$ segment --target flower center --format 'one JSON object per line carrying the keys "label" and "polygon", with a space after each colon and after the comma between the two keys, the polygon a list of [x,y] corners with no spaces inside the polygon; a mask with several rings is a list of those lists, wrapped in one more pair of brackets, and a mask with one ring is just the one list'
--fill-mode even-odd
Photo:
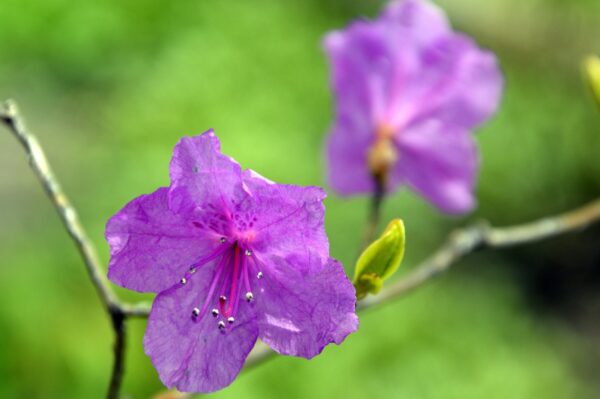
{"label": "flower center", "polygon": [[[250,277],[251,269],[257,269],[259,264],[248,242],[242,243],[238,240],[230,242],[224,236],[220,240],[220,246],[211,254],[192,265],[185,277],[180,280],[180,284],[185,285],[198,268],[213,260],[217,262],[211,282],[202,303],[190,310],[193,322],[198,322],[209,312],[217,320],[216,327],[225,332],[228,325],[234,325],[242,296],[249,303],[254,302],[255,296],[251,288]],[[261,271],[255,270],[256,278],[261,279],[263,275]]]}
{"label": "flower center", "polygon": [[375,140],[368,151],[368,165],[373,177],[383,183],[385,183],[390,170],[396,162],[398,158],[398,154],[393,142],[393,130],[389,125],[382,124],[377,127]]}

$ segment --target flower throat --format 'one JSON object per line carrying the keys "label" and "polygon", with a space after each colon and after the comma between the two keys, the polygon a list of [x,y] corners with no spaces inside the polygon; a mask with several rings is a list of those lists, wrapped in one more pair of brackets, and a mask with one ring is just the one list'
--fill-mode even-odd
{"label": "flower throat", "polygon": [[[201,305],[191,310],[191,317],[194,322],[200,322],[209,310],[213,318],[217,319],[217,328],[225,332],[227,325],[234,325],[242,294],[248,303],[254,302],[254,295],[252,291],[250,282],[251,264],[258,265],[258,262],[251,249],[242,247],[237,240],[230,244],[224,236],[219,239],[221,245],[209,255],[201,259],[189,268],[188,272],[180,281],[180,285],[186,285],[199,268],[212,261],[218,262],[207,293]],[[263,276],[262,271],[257,271],[256,278],[260,280]]]}

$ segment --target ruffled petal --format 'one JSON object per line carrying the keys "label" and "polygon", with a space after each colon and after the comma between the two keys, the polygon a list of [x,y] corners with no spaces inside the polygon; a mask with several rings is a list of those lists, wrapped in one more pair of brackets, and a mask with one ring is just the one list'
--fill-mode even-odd
{"label": "ruffled petal", "polygon": [[161,381],[169,388],[175,387],[181,392],[212,392],[228,386],[235,378],[242,368],[246,358],[257,340],[258,330],[255,315],[251,306],[247,302],[240,303],[235,323],[227,326],[223,332],[217,328],[217,320],[209,313],[195,322],[192,313],[194,307],[201,307],[216,267],[212,264],[201,269],[189,278],[185,285],[178,284],[158,295],[153,303],[144,340],[145,353],[150,357],[159,374]]}
{"label": "ruffled petal", "polygon": [[346,276],[340,263],[332,259],[322,262],[315,257],[306,264],[299,264],[292,260],[273,257],[265,260],[264,277],[260,280],[256,304],[260,339],[280,354],[311,358],[318,355],[328,343],[340,344],[347,335],[358,329],[358,319],[355,313],[355,290]]}
{"label": "ruffled petal", "polygon": [[218,245],[218,241],[206,239],[205,233],[194,226],[191,222],[172,212],[168,206],[168,188],[159,188],[155,193],[140,196],[129,203],[108,221],[105,232],[105,236],[109,244],[111,254],[108,272],[109,279],[115,283],[129,289],[144,292],[159,292],[169,287],[179,280],[190,266],[204,255],[208,254]]}
{"label": "ruffled petal", "polygon": [[177,212],[189,211],[190,200],[199,208],[210,204],[220,212],[227,213],[231,206],[231,200],[240,196],[242,187],[240,165],[230,157],[221,154],[219,141],[212,129],[199,136],[182,138],[175,147],[170,165],[171,190],[180,196],[187,192],[188,201],[182,202],[173,200],[172,209]]}
{"label": "ruffled petal", "polygon": [[408,0],[391,2],[376,21],[356,21],[345,30],[332,32],[325,37],[324,46],[330,60],[332,88],[336,96],[336,116],[345,118],[355,130],[366,135],[373,133],[374,125],[381,124],[392,125],[394,121],[408,116],[409,109],[403,109],[406,98],[416,91],[415,84],[429,65],[424,65],[423,54],[432,44],[453,34],[442,10],[427,1]]}
{"label": "ruffled petal", "polygon": [[245,187],[250,194],[250,199],[238,207],[237,222],[239,228],[248,229],[253,236],[251,244],[253,249],[261,253],[271,255],[283,257],[295,256],[304,259],[308,259],[310,250],[313,256],[317,256],[324,261],[329,255],[329,245],[324,225],[324,207],[323,203],[326,193],[319,187],[305,187],[272,183],[252,170],[246,170],[243,175]]}
{"label": "ruffled petal", "polygon": [[444,127],[441,122],[433,120],[419,125],[399,134],[398,142],[399,152],[399,161],[394,171],[393,179],[397,182],[403,182],[407,184],[442,210],[449,213],[463,213],[473,209],[475,202],[473,191],[477,169],[479,163],[476,145],[472,137],[463,130],[449,130]]}
{"label": "ruffled petal", "polygon": [[367,164],[367,151],[374,140],[378,121],[382,118],[386,101],[386,92],[392,84],[393,74],[392,65],[389,61],[391,51],[383,39],[385,33],[382,27],[365,21],[359,21],[352,24],[347,30],[333,32],[327,35],[324,41],[324,46],[329,59],[331,70],[331,84],[335,97],[335,120],[329,134],[327,145],[328,176],[329,184],[338,194],[347,195],[370,192],[374,188]]}
{"label": "ruffled petal", "polygon": [[392,124],[402,130],[426,119],[437,119],[450,126],[472,130],[490,118],[497,109],[500,101],[503,85],[503,78],[498,66],[496,57],[490,52],[479,49],[473,40],[462,34],[451,34],[438,40],[422,51],[420,58],[421,66],[410,79],[412,83],[406,90],[399,92],[399,99],[390,110],[393,115]]}
{"label": "ruffled petal", "polygon": [[440,37],[452,31],[448,21],[442,10],[432,2],[420,0],[397,0],[389,3],[384,10],[378,22],[387,26],[395,31],[391,38],[395,41],[409,41],[415,43],[420,47],[425,47]]}
{"label": "ruffled petal", "polygon": [[390,48],[384,39],[385,31],[382,26],[363,21],[357,21],[344,31],[335,31],[328,34],[324,40],[324,47],[329,59],[331,70],[331,84],[335,97],[335,112],[337,117],[343,119],[345,123],[351,125],[358,134],[369,135],[372,131],[374,122],[381,118],[385,104],[385,94],[393,79],[393,66],[390,62]]}
{"label": "ruffled petal", "polygon": [[361,134],[354,129],[348,122],[339,117],[328,138],[327,145],[328,179],[330,185],[339,195],[350,195],[362,193],[368,193],[374,191],[374,183],[369,171],[367,157],[367,150],[371,145],[375,136],[374,132],[368,135]]}

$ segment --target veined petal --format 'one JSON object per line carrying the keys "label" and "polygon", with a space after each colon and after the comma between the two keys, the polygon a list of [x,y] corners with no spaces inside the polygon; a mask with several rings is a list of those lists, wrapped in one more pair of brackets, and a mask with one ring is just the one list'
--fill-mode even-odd
{"label": "veined petal", "polygon": [[479,162],[475,143],[472,137],[463,130],[448,130],[441,122],[433,120],[421,124],[401,133],[398,140],[399,152],[399,160],[393,174],[393,180],[398,183],[403,181],[442,210],[451,213],[463,213],[472,209],[475,204],[473,189],[476,177],[476,173]]}
{"label": "veined petal", "polygon": [[422,47],[427,46],[438,38],[450,32],[451,28],[445,15],[439,7],[429,1],[415,0],[396,0],[388,4],[382,13],[379,22],[388,26],[396,32],[392,39],[398,41],[403,40],[415,43]]}
{"label": "veined petal", "polygon": [[390,60],[391,56],[389,47],[383,38],[386,33],[382,26],[363,21],[356,21],[345,31],[337,31],[329,33],[324,40],[324,47],[329,59],[331,70],[331,86],[336,96],[335,111],[338,118],[344,118],[349,123],[356,128],[355,132],[364,135],[370,135],[373,124],[383,116],[385,104],[385,94],[393,79],[393,66]]}
{"label": "veined petal", "polygon": [[356,300],[354,288],[346,276],[340,263],[332,259],[322,262],[315,256],[306,264],[295,264],[294,260],[272,257],[266,260],[264,276],[260,283],[256,303],[260,338],[278,353],[289,355],[311,358],[319,354],[328,343],[340,344],[347,335],[358,329],[358,319],[355,313],[355,304]]}
{"label": "veined petal", "polygon": [[138,197],[129,203],[109,220],[106,227],[105,235],[110,247],[111,256],[108,271],[109,280],[126,288],[144,292],[160,292],[177,282],[192,264],[203,256],[208,254],[218,245],[218,241],[205,239],[204,232],[196,228],[188,221],[171,211],[168,206],[168,188],[160,188],[154,193]]}
{"label": "veined petal", "polygon": [[246,358],[257,340],[258,330],[254,312],[250,305],[245,302],[241,303],[234,323],[221,330],[217,326],[217,320],[207,313],[200,319],[196,321],[192,313],[193,309],[201,306],[209,290],[209,285],[215,272],[216,262],[201,269],[189,278],[186,284],[178,284],[158,295],[153,303],[144,340],[145,353],[150,357],[163,383],[170,388],[175,387],[182,392],[212,392],[228,386],[235,378],[242,368]]}
{"label": "veined petal", "polygon": [[326,193],[320,187],[304,187],[291,185],[275,184],[265,179],[254,171],[246,170],[243,175],[244,183],[252,199],[246,202],[247,209],[240,208],[240,217],[242,213],[247,220],[251,220],[252,226],[246,225],[253,233],[252,248],[261,253],[283,257],[296,256],[308,260],[310,250],[312,255],[324,260],[329,256],[329,245],[324,225],[324,207],[323,203]]}
{"label": "veined petal", "polygon": [[437,119],[450,126],[454,126],[470,130],[477,127],[491,117],[498,107],[503,87],[503,79],[495,56],[490,52],[482,50],[467,36],[459,34],[451,34],[434,42],[420,54],[420,66],[411,78],[411,87],[399,94],[400,98],[390,111],[394,114],[393,123],[401,129],[427,119]]}
{"label": "veined petal", "polygon": [[220,143],[212,129],[199,136],[181,138],[175,147],[170,165],[171,190],[179,194],[183,192],[187,193],[188,202],[173,201],[171,205],[175,212],[190,211],[189,206],[191,200],[198,208],[210,203],[213,208],[217,208],[220,212],[227,213],[231,206],[231,200],[240,196],[242,188],[241,173],[240,165],[236,161],[220,152]]}
{"label": "veined petal", "polygon": [[367,150],[374,140],[376,133],[366,134],[355,133],[355,127],[351,125],[351,122],[342,117],[338,117],[335,125],[330,133],[327,143],[328,177],[329,185],[341,195],[348,195],[373,192],[374,187],[374,183],[368,167],[367,154]]}

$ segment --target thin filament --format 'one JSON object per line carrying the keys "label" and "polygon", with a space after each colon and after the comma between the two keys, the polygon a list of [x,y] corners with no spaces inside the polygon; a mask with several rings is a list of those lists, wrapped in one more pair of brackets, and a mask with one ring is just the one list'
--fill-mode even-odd
{"label": "thin filament", "polygon": [[[232,315],[236,316],[239,305],[240,299],[241,294],[242,284],[239,284],[236,295],[235,300],[229,305],[233,304],[233,310]],[[246,260],[247,256],[243,254],[241,261],[241,267],[239,272],[241,280],[243,277],[245,281],[245,272],[247,268],[247,262]]]}
{"label": "thin filament", "polygon": [[207,310],[208,307],[211,300],[217,284],[227,262],[226,260],[230,258],[226,253],[221,259],[218,265],[216,270],[207,295],[205,299],[204,303],[199,315],[199,318],[202,318]]}
{"label": "thin filament", "polygon": [[240,264],[240,248],[236,243],[234,251],[234,266],[232,270],[231,279],[230,295],[228,299],[228,304],[227,308],[226,317],[231,317],[234,304],[237,300],[238,294],[238,284]]}

